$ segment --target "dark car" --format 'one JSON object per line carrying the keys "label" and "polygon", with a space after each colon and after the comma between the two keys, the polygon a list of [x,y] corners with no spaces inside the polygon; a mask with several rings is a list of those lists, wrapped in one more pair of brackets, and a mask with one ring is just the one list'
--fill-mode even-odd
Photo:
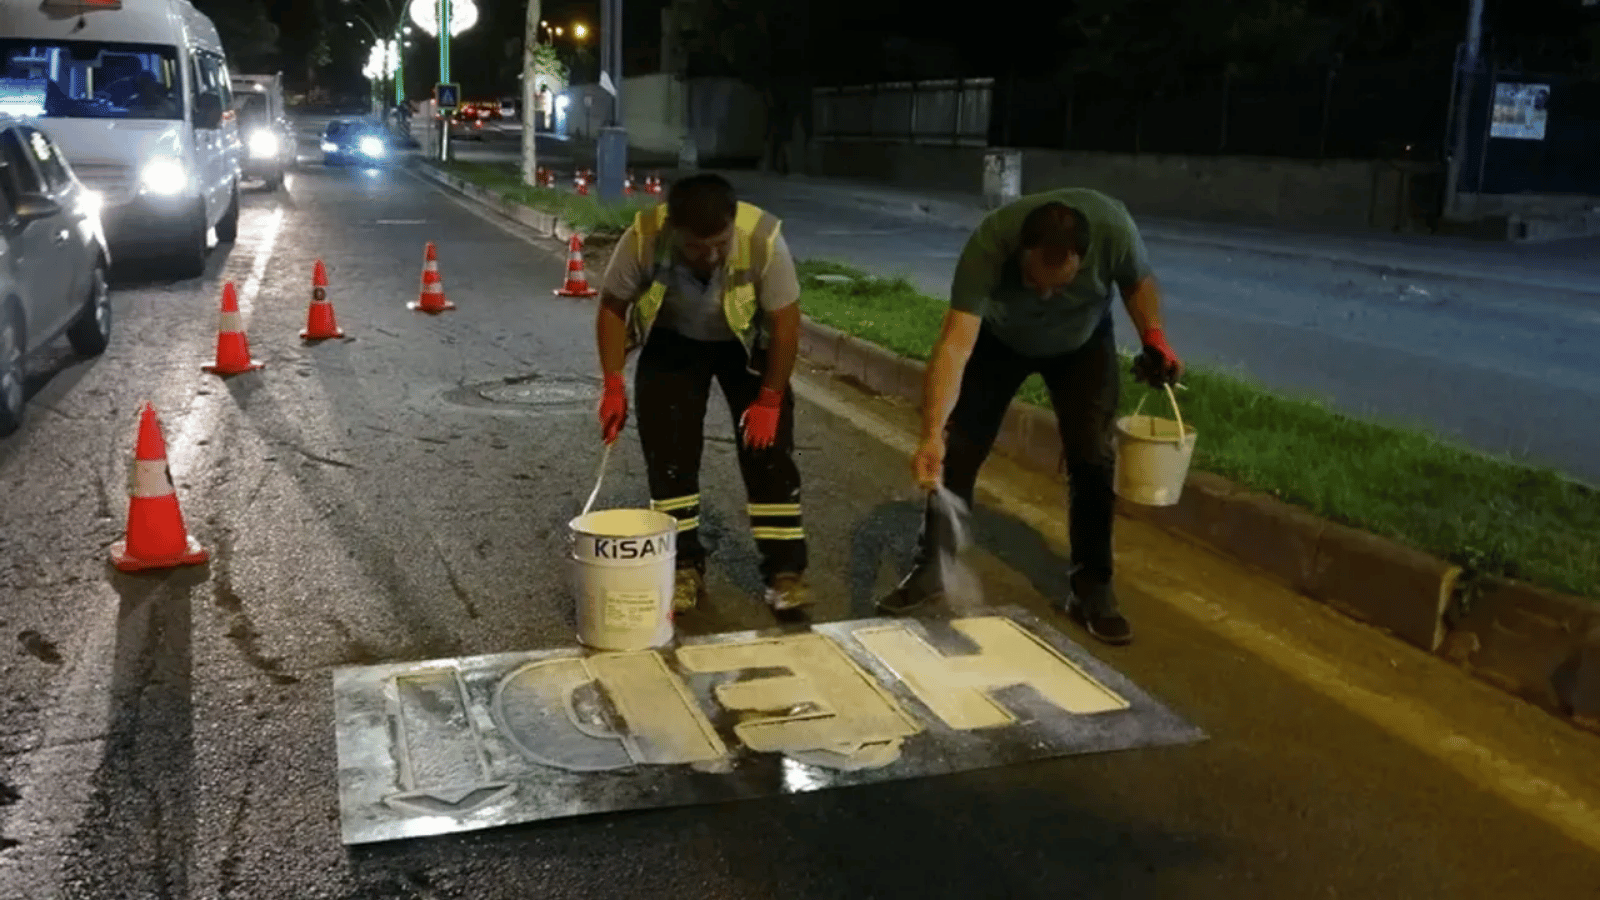
{"label": "dark car", "polygon": [[346,120],[335,120],[327,126],[320,142],[325,165],[357,165],[367,167],[386,165],[392,154],[391,139],[385,129],[374,123]]}

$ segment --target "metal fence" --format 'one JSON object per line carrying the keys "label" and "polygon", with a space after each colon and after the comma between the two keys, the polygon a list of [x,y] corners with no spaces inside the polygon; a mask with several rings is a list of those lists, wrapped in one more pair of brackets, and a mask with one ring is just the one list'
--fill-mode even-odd
{"label": "metal fence", "polygon": [[929,145],[986,147],[990,137],[994,78],[976,78],[912,82],[897,82],[860,86],[816,89],[813,96],[815,134],[819,139],[883,141]]}
{"label": "metal fence", "polygon": [[1444,122],[1450,99],[1450,61],[1409,60],[1397,63],[1368,63],[1288,71],[1248,81],[1217,78],[1190,84],[1180,90],[1157,95],[1136,92],[1116,83],[1082,81],[1065,88],[1055,81],[1015,79],[1004,81],[996,93],[992,140],[1007,146],[1131,153],[1264,156],[1285,158],[1436,159],[1444,143]]}

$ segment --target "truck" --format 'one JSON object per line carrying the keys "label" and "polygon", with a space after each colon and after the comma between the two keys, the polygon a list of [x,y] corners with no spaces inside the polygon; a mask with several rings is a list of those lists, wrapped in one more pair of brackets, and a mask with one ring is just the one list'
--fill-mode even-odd
{"label": "truck", "polygon": [[250,74],[234,74],[231,83],[246,153],[242,165],[242,176],[247,179],[257,179],[263,182],[267,190],[275,191],[282,187],[287,172],[295,166],[298,153],[298,142],[294,128],[287,115],[282,77],[281,72],[270,75]]}
{"label": "truck", "polygon": [[218,241],[229,242],[237,237],[240,208],[239,185],[243,153],[225,51],[213,22],[186,0],[31,0],[0,4],[0,111],[36,121],[58,144],[83,183],[95,192],[106,236],[117,261],[152,260],[168,262],[181,278],[203,273],[213,231]]}

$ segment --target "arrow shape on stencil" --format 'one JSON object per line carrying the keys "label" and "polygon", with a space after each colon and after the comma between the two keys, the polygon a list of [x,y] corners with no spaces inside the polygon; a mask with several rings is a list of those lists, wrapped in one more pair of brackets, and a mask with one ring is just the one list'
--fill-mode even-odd
{"label": "arrow shape on stencil", "polygon": [[514,793],[515,785],[508,782],[493,782],[461,786],[439,787],[401,792],[384,797],[384,803],[398,811],[419,815],[462,815],[492,804]]}
{"label": "arrow shape on stencil", "polygon": [[389,697],[393,742],[392,751],[397,764],[400,790],[383,798],[384,804],[396,810],[411,815],[463,815],[505,799],[517,790],[513,783],[493,778],[481,734],[471,711],[467,691],[458,669],[452,668],[417,671],[394,677]]}

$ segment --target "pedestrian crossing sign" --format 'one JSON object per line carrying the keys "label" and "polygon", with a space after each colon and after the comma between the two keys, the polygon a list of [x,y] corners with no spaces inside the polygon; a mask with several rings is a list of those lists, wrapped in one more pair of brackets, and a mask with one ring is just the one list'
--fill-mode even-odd
{"label": "pedestrian crossing sign", "polygon": [[459,107],[460,92],[459,85],[453,84],[440,83],[435,85],[434,97],[436,105],[440,110],[452,110]]}

